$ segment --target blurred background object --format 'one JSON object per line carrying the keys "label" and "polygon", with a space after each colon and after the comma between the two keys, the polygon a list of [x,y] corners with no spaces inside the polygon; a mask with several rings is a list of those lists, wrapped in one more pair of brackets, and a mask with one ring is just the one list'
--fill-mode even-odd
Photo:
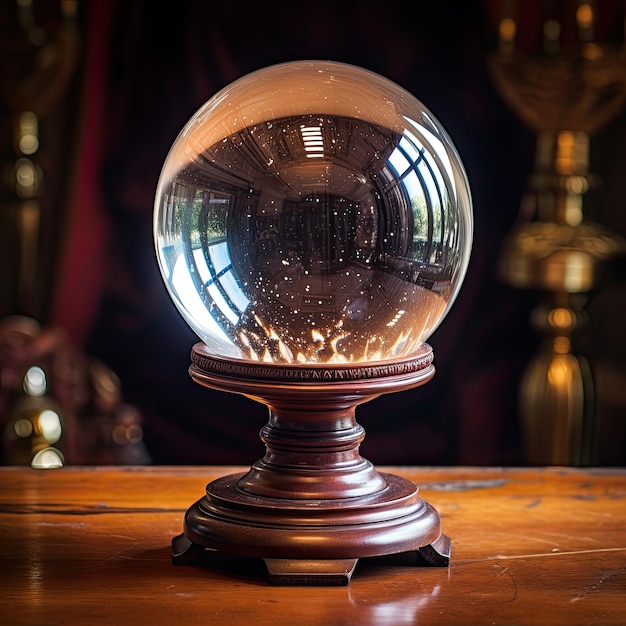
{"label": "blurred background object", "polygon": [[[604,395],[606,377],[626,379],[624,367],[584,354],[595,350],[593,336],[586,350],[581,344],[581,334],[587,330],[587,301],[611,284],[626,255],[626,240],[622,235],[586,218],[586,193],[601,184],[600,178],[589,170],[590,139],[623,110],[626,99],[626,60],[622,14],[602,15],[602,4],[583,0],[569,3],[545,3],[535,21],[523,20],[528,5],[508,0],[502,2],[498,25],[499,47],[489,58],[490,73],[504,100],[537,137],[535,162],[523,200],[520,218],[504,241],[500,263],[502,278],[515,287],[539,291],[538,303],[531,316],[532,324],[545,338],[523,375],[520,386],[520,411],[525,459],[532,464],[591,465],[611,457],[619,464],[621,450],[610,450],[615,441],[624,443],[626,403],[622,402],[615,420],[610,413],[612,399]],[[524,33],[518,33],[518,25],[540,31],[535,45],[524,46]]]}
{"label": "blurred background object", "polygon": [[121,464],[125,465],[146,464],[151,462],[143,441],[142,418],[137,409],[123,402],[119,379],[109,368],[97,360],[86,357],[69,342],[61,330],[45,330],[32,318],[21,316],[9,316],[0,321],[0,414],[3,418],[3,437],[0,457],[4,465],[30,465],[37,468],[59,467],[66,464],[97,465]]}
{"label": "blurred background object", "polygon": [[[2,259],[0,266],[0,316],[18,312],[40,319],[49,301],[52,282],[51,262],[58,254],[58,246],[63,234],[58,213],[51,205],[62,206],[62,177],[58,171],[47,180],[44,173],[49,165],[50,152],[42,149],[41,143],[51,138],[42,133],[42,124],[54,125],[56,111],[75,72],[79,47],[77,16],[77,3],[73,1],[38,3],[34,6],[32,0],[22,0],[15,2],[2,2],[0,17],[0,96],[3,110],[2,123],[2,204],[0,236]],[[67,150],[71,147],[71,127],[66,125],[67,132],[51,139]]]}
{"label": "blurred background object", "polygon": [[0,229],[0,420],[2,431],[1,463],[9,465],[30,465],[41,469],[71,464],[143,464],[150,461],[143,443],[141,416],[137,409],[123,403],[119,378],[101,362],[86,357],[77,344],[70,341],[61,325],[41,326],[48,318],[68,224],[67,198],[71,193],[72,159],[66,157],[73,152],[76,129],[72,120],[76,107],[70,87],[82,52],[77,0],[50,2],[19,0],[2,2],[0,9],[0,92],[2,107],[2,139]]}
{"label": "blurred background object", "polygon": [[[357,1],[241,2],[236,6],[199,0],[182,0],[173,7],[143,0],[62,1],[4,0],[0,1],[0,68],[2,72],[0,239],[1,249],[0,318],[5,318],[13,341],[36,344],[43,337],[57,337],[55,350],[75,353],[88,398],[94,398],[93,363],[116,381],[117,401],[108,405],[104,425],[92,399],[63,414],[64,436],[94,443],[90,453],[55,443],[67,462],[96,462],[95,450],[111,462],[170,464],[248,463],[259,456],[260,444],[251,423],[261,428],[268,418],[264,408],[245,398],[198,387],[187,375],[190,349],[197,340],[172,305],[159,274],[152,240],[152,212],[157,180],[169,148],[184,123],[214,93],[242,75],[268,65],[289,60],[321,58],[352,63],[388,77],[421,99],[440,119],[452,137],[466,166],[474,200],[476,230],[473,253],[465,283],[442,331],[431,336],[438,374],[423,388],[379,398],[360,407],[357,416],[367,432],[362,454],[377,464],[416,465],[457,464],[511,465],[529,462],[518,399],[520,380],[544,338],[529,322],[545,289],[513,284],[500,273],[503,242],[530,217],[523,197],[537,197],[528,180],[536,165],[536,130],[521,119],[496,85],[489,61],[502,43],[503,4],[498,0],[458,2]],[[562,306],[550,301],[544,319],[551,318],[593,370],[594,402],[603,397],[594,463],[623,464],[626,460],[625,409],[626,334],[622,328],[626,301],[623,266],[610,262],[601,287],[579,294],[587,304],[570,297]],[[585,192],[584,218],[616,235],[625,236],[626,115],[622,109],[614,111],[587,140],[592,172],[575,176],[604,183]],[[562,39],[576,24],[576,0],[519,2],[514,51],[543,50],[542,25],[549,7],[573,15],[571,22],[561,21]],[[592,42],[623,43],[624,4],[610,0],[597,3]],[[0,421],[15,445],[14,409],[29,366],[40,367],[52,381],[48,366],[32,358],[18,374],[2,378]],[[570,338],[566,315],[589,321]],[[110,442],[126,440],[126,456]],[[62,388],[55,383],[47,392],[49,399]],[[20,93],[29,93],[32,104],[26,107]],[[545,89],[555,90],[550,77]]]}

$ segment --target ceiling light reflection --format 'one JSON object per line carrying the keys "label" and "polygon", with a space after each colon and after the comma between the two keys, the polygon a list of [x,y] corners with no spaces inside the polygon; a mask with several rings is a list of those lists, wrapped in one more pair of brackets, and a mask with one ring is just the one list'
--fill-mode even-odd
{"label": "ceiling light reflection", "polygon": [[318,126],[313,127],[301,126],[300,129],[304,145],[304,149],[307,157],[324,157],[324,142],[321,128]]}

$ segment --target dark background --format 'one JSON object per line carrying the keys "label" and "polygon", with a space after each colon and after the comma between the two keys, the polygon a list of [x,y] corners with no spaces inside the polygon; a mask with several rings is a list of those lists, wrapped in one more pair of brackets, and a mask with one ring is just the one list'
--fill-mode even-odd
{"label": "dark background", "polygon": [[[112,0],[79,3],[79,36],[73,72],[62,93],[41,113],[41,166],[46,178],[41,255],[40,287],[31,302],[8,311],[32,315],[48,327],[61,328],[71,342],[88,355],[103,361],[120,377],[125,400],[140,409],[148,451],[155,464],[203,464],[248,463],[261,456],[262,446],[257,434],[267,418],[267,409],[245,398],[199,387],[188,378],[189,351],[197,340],[169,301],[157,267],[152,238],[152,211],[157,178],[170,145],[191,115],[218,90],[246,73],[277,62],[301,59],[328,59],[356,64],[388,77],[421,99],[449,131],[465,164],[474,199],[475,237],[467,278],[454,307],[429,342],[434,348],[437,373],[432,382],[415,390],[381,397],[358,408],[357,417],[368,433],[361,453],[377,464],[469,464],[508,465],[524,463],[517,411],[518,379],[539,341],[528,320],[538,294],[514,289],[498,279],[497,264],[503,239],[518,218],[521,197],[533,165],[535,138],[502,101],[487,71],[487,57],[495,51],[499,2],[449,2],[353,1],[247,2]],[[591,167],[605,184],[586,198],[586,215],[625,235],[624,201],[626,118],[621,114],[598,133],[591,145]],[[624,365],[626,352],[623,328],[624,286],[617,281],[592,298],[590,326],[580,341],[592,355]],[[520,3],[520,43],[532,50],[545,2]],[[615,2],[600,2],[601,29],[607,38],[622,37],[623,9]],[[11,16],[10,3],[2,0],[4,17]],[[573,3],[562,3],[565,14]]]}

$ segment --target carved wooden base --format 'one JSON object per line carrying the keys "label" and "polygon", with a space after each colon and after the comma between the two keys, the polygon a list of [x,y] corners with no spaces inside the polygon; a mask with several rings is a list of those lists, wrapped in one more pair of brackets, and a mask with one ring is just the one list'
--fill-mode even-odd
{"label": "carved wooden base", "polygon": [[190,564],[205,548],[264,559],[270,581],[279,584],[348,584],[359,558],[415,552],[422,564],[448,566],[451,544],[441,530],[440,517],[434,508],[419,496],[416,484],[395,475],[380,473],[357,452],[366,433],[355,420],[355,406],[383,393],[402,390],[422,384],[433,376],[432,351],[428,345],[413,359],[388,365],[290,368],[283,366],[228,363],[212,358],[199,343],[192,354],[191,376],[200,384],[250,396],[270,407],[270,418],[260,435],[266,446],[266,454],[245,473],[224,476],[207,485],[206,494],[186,512],[183,533],[172,541],[174,565]]}

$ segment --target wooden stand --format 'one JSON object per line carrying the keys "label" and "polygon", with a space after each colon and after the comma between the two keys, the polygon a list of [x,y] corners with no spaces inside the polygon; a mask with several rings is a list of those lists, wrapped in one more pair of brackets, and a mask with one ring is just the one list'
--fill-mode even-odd
{"label": "wooden stand", "polygon": [[195,345],[192,352],[191,377],[205,386],[248,396],[270,407],[270,418],[260,434],[267,453],[245,473],[224,476],[207,485],[206,494],[186,512],[183,533],[172,541],[173,562],[177,565],[190,564],[205,548],[262,558],[272,583],[287,585],[347,585],[359,558],[414,552],[422,564],[448,566],[451,541],[442,533],[439,513],[419,496],[416,484],[397,476],[378,472],[370,462],[360,456],[359,447],[366,433],[355,419],[356,406],[385,393],[404,390],[426,383],[434,374],[432,349],[426,344],[418,356],[400,362],[360,365],[291,366],[221,360],[209,354],[203,344]]}

